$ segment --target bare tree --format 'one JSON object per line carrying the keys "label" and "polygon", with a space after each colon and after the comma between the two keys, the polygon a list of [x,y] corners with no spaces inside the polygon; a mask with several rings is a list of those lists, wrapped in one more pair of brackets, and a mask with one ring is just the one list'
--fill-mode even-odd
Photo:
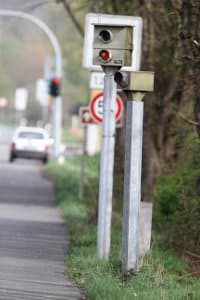
{"label": "bare tree", "polygon": [[194,118],[196,123],[196,127],[199,138],[200,138],[200,88],[199,90],[200,82],[200,0],[172,0],[172,4],[176,11],[177,12],[179,24],[178,29],[179,44],[180,50],[180,59],[182,63],[184,72],[183,71],[184,84],[193,92],[191,93],[192,97],[194,110]]}
{"label": "bare tree", "polygon": [[77,30],[80,34],[83,38],[84,36],[84,31],[81,24],[80,23],[76,17],[74,12],[71,7],[68,1],[66,0],[56,0],[57,3],[62,3],[68,14],[75,26]]}

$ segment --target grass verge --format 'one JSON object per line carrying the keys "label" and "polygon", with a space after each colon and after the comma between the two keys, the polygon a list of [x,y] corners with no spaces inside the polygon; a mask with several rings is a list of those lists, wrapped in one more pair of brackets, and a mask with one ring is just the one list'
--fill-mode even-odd
{"label": "grass verge", "polygon": [[120,272],[121,242],[121,212],[116,210],[113,212],[114,218],[112,233],[112,244],[110,260],[106,262],[98,259],[96,255],[96,215],[97,201],[98,179],[98,157],[86,158],[85,162],[84,185],[84,198],[78,201],[78,193],[80,178],[80,158],[77,157],[66,161],[63,166],[53,162],[49,163],[47,167],[47,174],[54,180],[57,192],[57,200],[61,208],[70,232],[70,246],[67,253],[66,262],[70,275],[83,289],[87,299],[102,300],[131,300],[135,299],[144,300],[195,300],[200,299],[200,282],[198,278],[191,275],[187,266],[176,254],[160,245],[160,239],[155,233],[153,234],[152,249],[150,254],[142,260],[142,265],[138,274],[129,274],[122,276]]}

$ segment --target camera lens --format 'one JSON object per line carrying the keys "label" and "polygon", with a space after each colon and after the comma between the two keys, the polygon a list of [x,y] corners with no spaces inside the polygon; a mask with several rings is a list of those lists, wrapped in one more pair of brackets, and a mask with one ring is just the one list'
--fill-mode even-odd
{"label": "camera lens", "polygon": [[119,71],[115,73],[114,78],[115,82],[122,88],[127,88],[129,83],[129,77],[127,72],[123,72]]}
{"label": "camera lens", "polygon": [[102,30],[101,30],[99,34],[99,38],[104,42],[107,43],[111,41],[112,37],[112,35],[110,31],[105,29],[104,29]]}
{"label": "camera lens", "polygon": [[123,78],[123,76],[121,72],[116,72],[114,76],[114,79],[118,84],[122,82]]}

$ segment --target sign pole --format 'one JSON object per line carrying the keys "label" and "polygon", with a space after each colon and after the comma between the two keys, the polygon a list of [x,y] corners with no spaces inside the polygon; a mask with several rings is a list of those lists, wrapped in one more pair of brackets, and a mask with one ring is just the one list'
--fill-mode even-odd
{"label": "sign pole", "polygon": [[107,70],[105,70],[106,73],[104,77],[104,97],[103,120],[102,143],[101,147],[100,170],[99,195],[98,223],[97,250],[99,257],[103,259],[108,259],[110,250],[111,221],[112,209],[112,199],[113,179],[114,157],[115,135],[115,116],[116,94],[116,84],[114,81],[114,71],[110,68]]}

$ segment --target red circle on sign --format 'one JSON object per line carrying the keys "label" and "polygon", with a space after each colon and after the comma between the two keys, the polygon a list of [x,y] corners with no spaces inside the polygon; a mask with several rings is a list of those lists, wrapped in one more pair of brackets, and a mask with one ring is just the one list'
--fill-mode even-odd
{"label": "red circle on sign", "polygon": [[[102,109],[101,113],[98,112],[96,108],[100,101],[103,101],[103,92],[101,92],[99,93],[93,97],[89,104],[89,107],[91,115],[94,120],[99,123],[102,123],[103,119],[103,107],[102,105]],[[116,122],[121,116],[123,111],[123,104],[121,99],[117,94],[116,99],[116,105],[115,118]],[[100,107],[101,109],[101,104]],[[102,114],[102,118],[101,116]]]}

